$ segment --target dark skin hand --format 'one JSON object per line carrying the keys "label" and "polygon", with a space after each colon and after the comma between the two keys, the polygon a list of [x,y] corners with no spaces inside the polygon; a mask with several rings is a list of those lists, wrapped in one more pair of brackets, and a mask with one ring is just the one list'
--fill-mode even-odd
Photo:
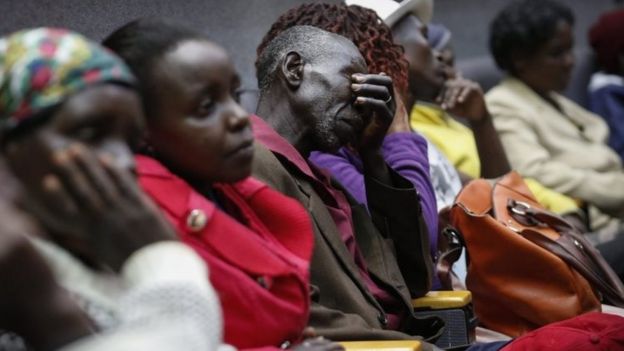
{"label": "dark skin hand", "polygon": [[[3,192],[0,196],[0,281],[7,282],[0,290],[0,328],[16,332],[37,350],[52,350],[92,333],[94,326],[70,297],[55,281],[52,272],[26,235],[34,235],[40,230],[32,219],[17,209],[7,197],[7,193]],[[0,171],[0,177],[5,186],[13,188],[12,181],[7,179],[4,171]]]}
{"label": "dark skin hand", "polygon": [[364,167],[364,172],[381,182],[392,185],[387,166],[380,151],[384,139],[393,121],[396,109],[392,79],[388,76],[383,74],[355,74],[351,77],[354,83],[351,86],[355,98],[354,105],[363,112],[365,126],[356,147],[362,159]]}
{"label": "dark skin hand", "polygon": [[102,263],[116,271],[120,269],[127,258],[134,252],[144,246],[160,241],[175,239],[175,234],[150,201],[140,190],[134,178],[127,172],[116,167],[110,158],[99,156],[77,142],[67,149],[57,151],[54,155],[55,170],[43,178],[43,190],[50,199],[60,207],[58,214],[63,220],[74,223],[75,232],[58,234],[62,242],[73,239],[83,243],[85,250],[93,261]]}
{"label": "dark skin hand", "polygon": [[137,249],[158,241],[174,239],[174,234],[152,205],[139,190],[132,173],[134,169],[134,157],[128,145],[138,141],[143,127],[140,97],[134,90],[116,84],[97,84],[84,89],[68,98],[52,112],[48,121],[19,136],[6,139],[2,150],[12,171],[24,186],[24,208],[44,226],[50,239],[85,262],[96,267],[109,267],[118,271],[126,259]]}
{"label": "dark skin hand", "polygon": [[474,134],[478,152],[481,160],[481,176],[484,178],[494,178],[499,177],[509,172],[511,168],[495,128],[491,117],[486,107],[483,91],[479,85],[472,81],[460,77],[446,81],[436,101],[442,108],[453,116],[459,116],[467,119],[470,126]]}
{"label": "dark skin hand", "polygon": [[388,134],[396,133],[401,132],[412,132],[409,120],[409,114],[401,97],[395,90],[396,100],[395,98],[396,108],[395,115],[393,121],[388,130]]}

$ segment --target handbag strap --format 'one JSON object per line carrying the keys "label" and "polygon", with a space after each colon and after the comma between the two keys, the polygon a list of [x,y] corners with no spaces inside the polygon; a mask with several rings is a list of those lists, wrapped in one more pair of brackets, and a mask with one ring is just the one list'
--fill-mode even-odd
{"label": "handbag strap", "polygon": [[525,226],[537,228],[547,226],[554,229],[561,235],[559,239],[553,240],[541,234],[538,229],[526,228],[519,232],[523,237],[555,254],[564,261],[575,269],[597,289],[607,301],[618,307],[624,307],[624,285],[599,252],[573,227],[562,218],[556,215],[538,208],[528,207],[510,198],[507,207],[512,217]]}
{"label": "handbag strap", "polygon": [[454,290],[453,285],[453,279],[454,273],[452,269],[454,264],[456,263],[461,256],[463,249],[465,245],[458,231],[448,224],[440,233],[440,238],[443,238],[445,242],[444,248],[439,256],[435,267],[435,271],[440,281],[443,290]]}

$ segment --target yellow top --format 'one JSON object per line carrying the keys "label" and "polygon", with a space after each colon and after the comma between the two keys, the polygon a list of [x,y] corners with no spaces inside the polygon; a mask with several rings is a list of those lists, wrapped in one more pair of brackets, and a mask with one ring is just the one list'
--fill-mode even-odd
{"label": "yellow top", "polygon": [[377,350],[390,351],[418,351],[422,350],[422,345],[420,341],[412,340],[399,340],[395,341],[362,341],[340,342],[340,344],[344,347],[346,351],[373,351]]}
{"label": "yellow top", "polygon": [[410,117],[410,124],[412,129],[417,131],[423,135],[441,151],[458,170],[473,178],[479,178],[481,166],[476,145],[472,131],[467,127],[451,117],[444,111],[438,107],[433,105],[418,104],[413,107]]}
{"label": "yellow top", "polygon": [[466,290],[459,290],[455,291],[431,291],[423,297],[412,300],[412,306],[417,309],[419,308],[438,309],[443,309],[462,308],[468,305],[472,300],[471,292]]}
{"label": "yellow top", "polygon": [[[455,120],[438,106],[419,103],[414,106],[410,115],[410,124],[412,129],[421,133],[432,143],[438,147],[441,151],[458,170],[473,178],[479,178],[481,165],[473,132],[466,126]],[[528,186],[539,202],[551,211],[562,214],[578,210],[578,204],[574,199],[549,189],[532,179],[524,179]]]}

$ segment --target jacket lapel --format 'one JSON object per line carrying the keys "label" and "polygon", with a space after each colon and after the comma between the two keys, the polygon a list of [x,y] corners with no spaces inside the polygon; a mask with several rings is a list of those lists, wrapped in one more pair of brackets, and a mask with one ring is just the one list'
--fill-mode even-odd
{"label": "jacket lapel", "polygon": [[369,273],[384,285],[392,288],[401,298],[411,311],[411,296],[401,273],[397,262],[394,256],[394,251],[393,242],[389,239],[385,239],[378,233],[378,229],[373,225],[368,212],[364,206],[360,204],[346,192],[338,182],[333,181],[333,185],[345,193],[352,209],[355,237],[358,245],[364,257]]}
{"label": "jacket lapel", "polygon": [[[341,264],[344,270],[351,279],[356,284],[368,301],[378,309],[383,310],[379,304],[363,281],[358,268],[351,254],[343,242],[338,229],[332,217],[323,201],[313,188],[312,184],[315,180],[310,179],[307,173],[303,172],[285,157],[272,153],[273,160],[278,162],[282,167],[286,169],[287,177],[294,181],[297,187],[299,193],[296,197],[305,207],[309,213],[315,225],[315,230],[317,230],[325,243],[327,244]],[[267,155],[263,153],[263,158],[262,162],[267,162]],[[294,194],[287,194],[291,196]]]}

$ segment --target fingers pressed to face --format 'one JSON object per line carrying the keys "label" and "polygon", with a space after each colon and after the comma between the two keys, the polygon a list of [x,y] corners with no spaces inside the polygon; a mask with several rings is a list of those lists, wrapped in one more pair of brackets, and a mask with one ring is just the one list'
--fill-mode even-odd
{"label": "fingers pressed to face", "polygon": [[386,86],[369,84],[359,84],[355,83],[351,85],[353,91],[356,96],[370,97],[384,101],[388,101],[392,95]]}
{"label": "fingers pressed to face", "polygon": [[71,216],[77,214],[78,210],[78,205],[69,193],[63,186],[63,185],[57,176],[52,174],[47,174],[42,180],[42,187],[46,196],[50,201],[52,203],[66,215]]}
{"label": "fingers pressed to face", "polygon": [[453,109],[456,105],[465,103],[472,94],[482,94],[480,86],[476,82],[461,78],[449,80],[445,85],[443,90],[437,100],[437,101],[444,109]]}
{"label": "fingers pressed to face", "polygon": [[462,94],[460,93],[464,90],[464,86],[455,86],[448,90],[448,95],[446,101],[448,108],[454,108],[458,103],[458,97]]}
{"label": "fingers pressed to face", "polygon": [[440,104],[442,108],[447,109],[453,109],[458,102],[457,100],[461,93],[464,87],[463,85],[458,83],[457,81],[451,80],[446,83],[438,99],[438,103]]}
{"label": "fingers pressed to face", "polygon": [[78,164],[75,154],[81,152],[78,150],[67,150],[57,151],[54,156],[55,162],[55,173],[58,174],[63,186],[73,198],[78,207],[84,207],[91,211],[98,211],[103,209],[104,203],[95,187]]}
{"label": "fingers pressed to face", "polygon": [[463,103],[466,101],[473,89],[472,87],[465,87],[461,92],[458,97],[457,100],[459,103]]}
{"label": "fingers pressed to face", "polygon": [[101,198],[106,205],[111,205],[119,197],[119,193],[113,183],[111,178],[106,172],[103,165],[94,153],[81,146],[77,145],[71,147],[70,150],[78,165],[98,193],[100,194]]}
{"label": "fingers pressed to face", "polygon": [[[367,107],[369,104],[376,113],[383,113],[385,118],[385,111],[374,108],[376,106],[382,106],[379,104],[371,104],[367,102],[372,98],[381,101],[385,106],[385,110],[390,112],[392,116],[396,107],[393,96],[394,92],[392,79],[384,73],[380,74],[356,74],[352,75],[353,84],[351,86],[355,96],[357,97],[356,102],[356,106],[358,105]],[[360,97],[369,98],[367,99],[358,101]]]}
{"label": "fingers pressed to face", "polygon": [[373,112],[377,114],[377,116],[381,117],[385,120],[389,120],[391,121],[394,115],[392,111],[390,111],[385,101],[373,98],[358,96],[355,101],[355,105],[361,108],[365,111],[369,111]]}
{"label": "fingers pressed to face", "polygon": [[392,79],[388,76],[384,74],[361,74],[353,74],[352,77],[354,83],[365,84],[382,85],[391,88],[393,83]]}
{"label": "fingers pressed to face", "polygon": [[144,197],[139,189],[135,179],[130,173],[115,166],[114,162],[111,157],[101,156],[100,159],[104,169],[110,178],[111,178],[114,185],[121,196],[135,203],[144,202]]}

